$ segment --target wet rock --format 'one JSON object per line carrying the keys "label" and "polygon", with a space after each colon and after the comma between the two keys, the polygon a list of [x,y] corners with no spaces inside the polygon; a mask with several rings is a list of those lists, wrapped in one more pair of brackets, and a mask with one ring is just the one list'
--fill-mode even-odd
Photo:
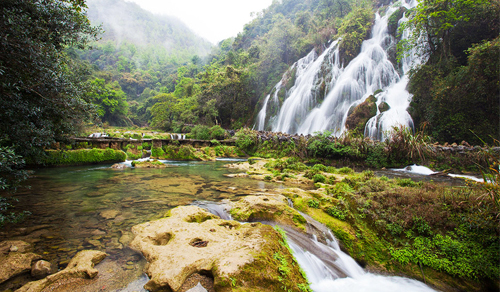
{"label": "wet rock", "polygon": [[102,212],[101,211],[100,216],[103,218],[107,220],[109,219],[113,219],[117,217],[120,212],[121,211],[115,210],[106,210]]}
{"label": "wet rock", "polygon": [[199,281],[198,284],[194,287],[186,291],[187,292],[208,292],[208,290],[203,287]]}
{"label": "wet rock", "polygon": [[239,173],[235,174],[224,174],[224,176],[231,178],[244,177],[248,177],[248,174],[246,173]]}
{"label": "wet rock", "polygon": [[286,198],[280,195],[266,195],[249,195],[231,204],[231,214],[236,220],[243,221],[272,221],[280,223],[284,225],[290,226],[305,230],[305,226],[303,224],[307,221],[296,210],[288,206]]}
{"label": "wet rock", "polygon": [[42,258],[41,256],[34,253],[27,251],[30,249],[30,245],[28,243],[20,241],[4,241],[0,243],[0,284],[11,278],[31,271],[32,265],[33,262]]}
{"label": "wet rock", "polygon": [[119,163],[112,165],[111,168],[117,170],[122,170],[128,168],[129,168],[129,166],[125,164],[122,164]]}
{"label": "wet rock", "polygon": [[358,105],[354,108],[349,110],[348,116],[346,122],[346,128],[350,130],[356,130],[361,133],[363,133],[366,124],[370,118],[376,115],[377,111],[376,98],[372,95],[367,98],[364,102]]}
{"label": "wet rock", "polygon": [[[280,285],[294,286],[305,282],[297,267],[291,265],[291,256],[288,250],[280,244],[281,237],[272,227],[258,223],[246,224],[241,224],[235,221],[223,220],[208,212],[196,206],[176,207],[170,211],[170,217],[134,226],[131,231],[136,235],[130,246],[142,253],[148,261],[147,272],[151,280],[145,285],[146,289],[152,291],[188,291],[181,289],[189,276],[197,273],[214,279],[214,290],[221,290],[231,285],[230,278],[238,279],[238,283],[233,283],[243,291],[275,291],[279,287],[273,287],[274,282],[268,280],[279,278],[279,261],[269,260],[267,252],[273,253],[278,252],[290,258],[290,272]],[[193,246],[192,243],[206,241],[207,246],[199,247]],[[203,286],[209,291],[215,291],[209,287]],[[291,291],[300,291],[296,288]]]}
{"label": "wet rock", "polygon": [[48,287],[60,281],[64,281],[68,279],[77,278],[94,278],[99,272],[93,267],[103,260],[108,255],[105,253],[100,251],[90,250],[86,250],[80,252],[70,261],[65,269],[55,274],[48,276],[44,279],[28,283],[15,292],[36,292],[43,291]]}
{"label": "wet rock", "polygon": [[52,269],[52,266],[50,262],[43,260],[41,260],[36,262],[33,266],[31,270],[31,276],[37,279],[41,279],[44,278],[50,274]]}

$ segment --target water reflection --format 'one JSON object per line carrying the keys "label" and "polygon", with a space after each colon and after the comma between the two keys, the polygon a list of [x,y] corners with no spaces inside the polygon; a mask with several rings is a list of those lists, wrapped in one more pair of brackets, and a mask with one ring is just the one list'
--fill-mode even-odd
{"label": "water reflection", "polygon": [[[137,224],[161,218],[169,209],[177,206],[190,204],[195,201],[218,201],[229,199],[266,189],[278,187],[278,185],[245,178],[231,179],[222,175],[232,171],[222,166],[228,161],[204,162],[169,162],[176,167],[161,169],[144,169],[128,168],[124,170],[111,170],[110,165],[55,168],[35,170],[35,174],[28,182],[32,188],[23,190],[14,195],[19,199],[18,210],[27,210],[33,214],[22,223],[15,226],[7,226],[0,233],[0,240],[18,239],[33,243],[36,252],[62,269],[78,251],[86,249],[96,249],[109,253],[108,260],[112,261],[137,279],[137,271],[142,271],[142,267],[145,263],[143,259],[126,248],[132,239],[131,227]],[[133,281],[129,280],[123,287]]]}

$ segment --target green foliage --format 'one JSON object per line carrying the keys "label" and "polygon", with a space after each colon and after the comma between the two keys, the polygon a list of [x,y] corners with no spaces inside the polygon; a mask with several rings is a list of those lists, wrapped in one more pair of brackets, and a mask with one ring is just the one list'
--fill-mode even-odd
{"label": "green foliage", "polygon": [[204,140],[210,140],[211,138],[210,131],[208,126],[201,125],[197,125],[191,129],[191,136],[193,139]]}
{"label": "green foliage", "polygon": [[88,66],[70,57],[75,47],[85,48],[91,40],[95,39],[98,29],[91,27],[86,17],[84,1],[57,1],[7,0],[0,3],[0,31],[1,38],[0,51],[5,53],[0,54],[0,108],[2,108],[2,117],[0,121],[0,136],[8,135],[8,146],[13,146],[18,155],[36,158],[42,155],[43,149],[58,140],[77,134],[81,123],[89,120],[93,112],[92,107],[85,94],[89,89],[85,82],[89,72]]}
{"label": "green foliage", "polygon": [[29,211],[15,212],[9,210],[15,207],[13,203],[17,202],[17,198],[8,198],[0,197],[0,227],[3,227],[5,224],[10,223],[16,223],[20,222],[26,218],[28,216],[32,214]]}
{"label": "green foliage", "polygon": [[314,182],[315,183],[319,182],[321,183],[325,183],[326,179],[326,177],[324,175],[320,174],[317,174],[313,175],[312,179]]}
{"label": "green foliage", "polygon": [[374,13],[370,8],[356,7],[347,15],[338,31],[342,36],[342,40],[339,46],[340,52],[344,59],[344,63],[346,64],[356,56],[359,52],[361,47],[361,43],[366,39],[371,28],[374,17]]}
{"label": "green foliage", "polygon": [[111,125],[120,126],[126,126],[132,123],[127,123],[127,119],[126,117],[128,109],[128,105],[126,101],[126,96],[118,82],[116,81],[106,84],[104,79],[97,78],[90,82],[93,90],[87,94],[92,103],[96,106],[97,113],[103,122],[107,122]]}
{"label": "green foliage", "polygon": [[12,148],[13,147],[0,147],[0,190],[10,190],[15,191],[20,184],[22,182],[28,178],[28,171],[21,169],[24,167],[25,163],[21,156],[16,154]]}
{"label": "green foliage", "polygon": [[[413,32],[411,37],[407,42],[403,43],[404,50],[410,50],[415,47],[419,50],[421,55],[430,54],[439,54],[441,60],[450,58],[452,56],[451,51],[451,32],[455,27],[461,23],[469,21],[482,6],[493,5],[493,1],[485,0],[457,0],[453,1],[453,5],[447,1],[439,0],[427,0],[419,3],[414,10],[414,14],[409,21],[405,23],[401,29],[411,28]],[[421,39],[420,36],[427,36]]]}
{"label": "green foliage", "polygon": [[224,129],[220,126],[219,125],[215,125],[209,129],[211,139],[221,140],[224,140],[226,133]]}
{"label": "green foliage", "polygon": [[338,173],[343,174],[350,174],[354,173],[354,170],[348,167],[343,167],[339,169],[338,172]]}
{"label": "green foliage", "polygon": [[339,206],[331,206],[327,208],[326,207],[325,211],[327,214],[331,216],[340,220],[345,220],[347,216],[347,211],[343,209]]}
{"label": "green foliage", "polygon": [[257,142],[257,134],[256,132],[252,130],[247,128],[243,128],[238,131],[235,136],[236,136],[236,146],[240,149],[248,153],[254,153]]}
{"label": "green foliage", "polygon": [[51,150],[47,150],[45,156],[41,160],[42,165],[52,165],[54,166],[71,165],[88,164],[110,162],[121,162],[126,160],[127,154],[120,150],[115,150],[110,148],[104,149],[99,149],[95,148],[93,149],[82,149],[65,151]]}
{"label": "green foliage", "polygon": [[307,203],[309,207],[318,209],[320,205],[320,202],[317,200],[312,199],[307,202]]}
{"label": "green foliage", "polygon": [[307,150],[313,158],[314,157],[332,159],[337,159],[343,157],[358,157],[360,154],[358,150],[354,148],[349,145],[342,144],[338,141],[334,141],[331,136],[331,132],[327,131],[321,134],[317,134],[314,138],[309,140],[307,147]]}
{"label": "green foliage", "polygon": [[403,187],[417,187],[422,186],[422,182],[416,182],[409,178],[397,178],[396,180],[396,184]]}

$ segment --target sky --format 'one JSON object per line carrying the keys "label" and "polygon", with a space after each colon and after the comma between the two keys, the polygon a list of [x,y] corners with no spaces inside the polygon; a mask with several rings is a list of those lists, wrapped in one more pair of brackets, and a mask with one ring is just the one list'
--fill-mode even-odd
{"label": "sky", "polygon": [[192,30],[197,34],[215,44],[229,37],[234,37],[243,30],[244,25],[252,20],[251,12],[260,12],[271,5],[272,0],[127,0],[127,1],[136,3],[144,9],[157,14],[175,16],[183,22]]}

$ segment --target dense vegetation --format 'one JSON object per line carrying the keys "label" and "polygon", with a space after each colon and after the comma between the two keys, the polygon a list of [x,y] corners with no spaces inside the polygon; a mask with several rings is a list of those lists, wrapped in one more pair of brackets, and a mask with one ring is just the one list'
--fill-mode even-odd
{"label": "dense vegetation", "polygon": [[[414,29],[415,33],[406,45],[416,46],[421,54],[429,58],[427,63],[412,72],[410,88],[414,95],[412,105],[412,115],[418,125],[426,124],[436,140],[459,143],[464,140],[474,143],[481,143],[480,138],[490,142],[500,136],[500,106],[498,97],[500,93],[499,69],[500,65],[500,41],[499,37],[500,21],[498,17],[500,10],[500,3],[496,1],[481,0],[469,1],[454,1],[454,6],[445,1],[430,0],[422,2],[414,12],[413,18],[408,22],[408,26]],[[422,41],[420,35],[425,36]]]}

